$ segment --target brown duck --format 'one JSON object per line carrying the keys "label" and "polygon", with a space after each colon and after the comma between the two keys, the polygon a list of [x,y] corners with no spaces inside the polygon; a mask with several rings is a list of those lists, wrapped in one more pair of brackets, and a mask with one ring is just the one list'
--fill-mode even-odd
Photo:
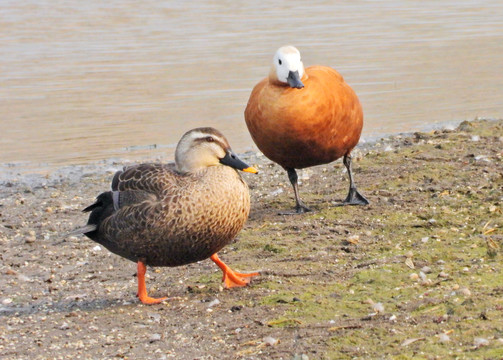
{"label": "brown duck", "polygon": [[336,70],[325,66],[312,66],[305,69],[301,60],[299,51],[294,46],[284,46],[277,50],[269,75],[255,86],[250,96],[245,112],[245,120],[251,135],[258,147],[268,158],[282,166],[287,172],[295,194],[297,214],[311,210],[301,200],[298,193],[297,174],[295,170],[331,162],[341,157],[348,171],[350,185],[348,195],[342,204],[361,205],[369,204],[367,199],[356,190],[351,167],[351,150],[358,144],[363,124],[363,113],[359,100],[355,93]]}
{"label": "brown duck", "polygon": [[167,298],[152,298],[148,296],[145,283],[146,265],[174,267],[203,260],[209,257],[222,269],[225,287],[244,286],[255,273],[242,274],[234,272],[218,258],[217,253],[234,238],[244,225],[250,211],[250,200],[248,187],[236,170],[257,173],[255,169],[242,162],[232,151],[226,138],[215,128],[196,128],[184,134],[177,146],[175,154],[175,164],[142,164],[129,167],[116,173],[112,182],[112,190],[99,195],[96,202],[83,210],[91,211],[88,224],[79,230],[85,235],[114,253],[137,263],[138,277],[138,296],[144,304],[158,303]]}

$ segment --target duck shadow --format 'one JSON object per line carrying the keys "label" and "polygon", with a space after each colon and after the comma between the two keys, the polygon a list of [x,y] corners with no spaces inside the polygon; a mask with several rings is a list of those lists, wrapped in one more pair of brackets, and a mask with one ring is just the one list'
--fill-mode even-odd
{"label": "duck shadow", "polygon": [[34,304],[29,304],[25,306],[6,306],[4,305],[0,306],[0,317],[16,317],[44,313],[69,313],[76,310],[83,311],[91,311],[114,308],[132,304],[132,302],[125,301],[122,299],[95,299],[91,300],[65,300],[54,302],[42,302]]}
{"label": "duck shadow", "polygon": [[279,204],[258,203],[253,205],[250,211],[249,221],[256,221],[261,222],[278,220],[288,218],[300,218],[315,214],[323,210],[323,206],[328,206],[333,207],[340,206],[344,206],[341,199],[341,205],[333,204],[326,205],[326,202],[317,202],[308,204],[311,211],[297,213],[295,209],[295,203],[291,204]]}

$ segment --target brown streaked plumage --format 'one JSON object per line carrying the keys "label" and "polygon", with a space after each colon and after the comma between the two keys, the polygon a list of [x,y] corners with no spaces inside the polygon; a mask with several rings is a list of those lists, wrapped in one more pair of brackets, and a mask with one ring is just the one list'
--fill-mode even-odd
{"label": "brown streaked plumage", "polygon": [[358,143],[363,125],[363,112],[358,98],[353,90],[336,70],[323,66],[312,66],[304,69],[298,50],[292,46],[284,46],[276,52],[269,76],[258,83],[252,91],[245,112],[245,120],[251,135],[258,148],[270,159],[286,169],[294,190],[296,201],[296,212],[300,213],[310,210],[301,200],[298,194],[297,175],[295,170],[331,162],[344,156],[344,163],[348,170],[350,182],[350,189],[344,204],[368,204],[367,200],[357,191],[353,181],[351,166],[351,151]]}
{"label": "brown streaked plumage", "polygon": [[247,285],[249,276],[254,276],[259,274],[240,274],[234,272],[219,260],[216,253],[231,241],[243,227],[250,211],[250,201],[248,188],[236,169],[256,173],[255,169],[249,167],[235,156],[224,136],[214,128],[197,128],[186,133],[178,144],[175,157],[177,165],[143,164],[129,167],[116,173],[112,182],[112,191],[99,194],[96,203],[83,210],[91,212],[88,224],[82,229],[86,236],[101,244],[114,253],[138,263],[138,295],[143,303],[157,303],[164,299],[155,299],[148,297],[144,280],[146,265],[157,266],[178,266],[199,261],[211,257],[224,272],[224,280],[227,287]]}

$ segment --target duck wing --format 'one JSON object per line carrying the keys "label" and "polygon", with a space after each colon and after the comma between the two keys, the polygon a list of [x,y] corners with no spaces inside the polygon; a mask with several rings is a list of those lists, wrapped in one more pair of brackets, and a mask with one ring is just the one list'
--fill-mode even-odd
{"label": "duck wing", "polygon": [[113,191],[124,191],[128,190],[133,191],[144,191],[158,195],[164,192],[165,189],[175,184],[180,175],[176,170],[174,164],[163,164],[145,163],[143,164],[135,165],[128,167],[124,167],[123,171],[119,171],[114,175],[111,186]]}

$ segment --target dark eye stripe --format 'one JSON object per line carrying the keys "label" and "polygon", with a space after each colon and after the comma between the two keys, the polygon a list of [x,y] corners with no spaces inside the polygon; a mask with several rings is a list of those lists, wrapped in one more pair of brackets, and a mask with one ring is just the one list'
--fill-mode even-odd
{"label": "dark eye stripe", "polygon": [[[219,145],[222,149],[226,150],[229,147],[225,144],[227,143],[222,142],[220,139],[212,137],[213,136],[207,136],[203,137],[197,138],[193,141],[196,143],[202,143],[213,142]],[[210,142],[209,138],[213,139]]]}

